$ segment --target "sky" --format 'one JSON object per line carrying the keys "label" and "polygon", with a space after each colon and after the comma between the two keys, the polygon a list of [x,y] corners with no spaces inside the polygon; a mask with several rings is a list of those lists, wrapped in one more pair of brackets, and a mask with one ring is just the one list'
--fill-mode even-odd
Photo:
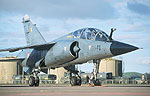
{"label": "sky", "polygon": [[[108,34],[110,34],[110,28],[114,28],[118,29],[113,33],[113,39],[133,45],[144,49],[137,50],[133,52],[118,56],[114,58],[123,60],[123,72],[131,72],[150,73],[150,0],[0,0],[0,49],[5,48],[22,46],[26,46],[26,41],[23,28],[22,19],[25,14],[27,14],[31,17],[33,22],[36,23],[38,28],[47,41],[50,41],[55,39],[66,34],[82,28],[88,27],[92,27],[100,29],[104,31]],[[78,67],[85,72],[91,72],[93,65],[91,64],[84,64]],[[15,53],[1,52],[0,57],[9,56],[15,56],[18,52]]]}

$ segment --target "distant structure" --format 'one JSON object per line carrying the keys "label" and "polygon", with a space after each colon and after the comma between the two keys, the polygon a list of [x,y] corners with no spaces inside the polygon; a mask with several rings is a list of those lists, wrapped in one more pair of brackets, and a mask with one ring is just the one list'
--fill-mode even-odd
{"label": "distant structure", "polygon": [[62,83],[61,80],[67,72],[67,70],[66,70],[62,67],[54,69],[50,69],[50,74],[52,74],[56,75],[56,83],[59,84],[57,83]]}
{"label": "distant structure", "polygon": [[99,68],[99,72],[112,72],[112,76],[115,77],[122,77],[122,61],[120,60],[115,59],[111,58],[108,58],[101,60]]}
{"label": "distant structure", "polygon": [[[8,62],[4,61],[6,62],[0,62],[0,83],[4,83],[2,84],[9,83],[13,83],[13,76],[16,75],[20,75],[22,73],[22,69],[21,65],[17,64],[17,62],[13,61],[15,62]],[[16,57],[6,57],[4,58],[0,58],[1,60],[4,59],[8,59],[9,58],[9,59],[13,58],[17,58]]]}
{"label": "distant structure", "polygon": [[[70,76],[70,72],[69,72],[63,67],[59,67],[61,68],[50,69],[50,73],[49,74],[57,75],[56,76],[56,82],[57,84],[64,83],[68,81],[69,81]],[[75,70],[75,66],[72,66],[71,69],[74,70]]]}

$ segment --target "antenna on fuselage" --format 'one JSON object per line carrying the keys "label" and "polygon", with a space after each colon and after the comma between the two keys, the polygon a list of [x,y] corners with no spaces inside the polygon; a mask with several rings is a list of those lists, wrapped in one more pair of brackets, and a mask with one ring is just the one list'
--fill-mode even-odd
{"label": "antenna on fuselage", "polygon": [[109,38],[111,40],[113,40],[112,37],[114,31],[116,31],[116,28],[111,28],[111,32]]}

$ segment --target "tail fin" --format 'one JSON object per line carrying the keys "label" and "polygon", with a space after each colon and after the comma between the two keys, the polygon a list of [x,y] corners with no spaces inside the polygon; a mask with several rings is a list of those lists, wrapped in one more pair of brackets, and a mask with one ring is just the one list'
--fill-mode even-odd
{"label": "tail fin", "polygon": [[22,23],[24,24],[24,28],[26,39],[27,45],[31,45],[40,44],[46,43],[45,39],[43,37],[39,31],[36,26],[36,24],[33,24],[32,20],[30,19],[28,15],[25,15],[23,19],[23,22]]}

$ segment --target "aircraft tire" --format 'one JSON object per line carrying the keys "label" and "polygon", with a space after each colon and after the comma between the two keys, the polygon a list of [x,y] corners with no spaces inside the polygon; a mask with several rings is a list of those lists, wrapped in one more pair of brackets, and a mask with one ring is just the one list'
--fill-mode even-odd
{"label": "aircraft tire", "polygon": [[81,86],[82,81],[81,80],[80,78],[79,81],[77,85]]}
{"label": "aircraft tire", "polygon": [[35,82],[35,86],[39,86],[39,77],[37,77],[37,81]]}
{"label": "aircraft tire", "polygon": [[77,77],[73,76],[73,78],[72,76],[70,82],[71,86],[73,86],[77,85]]}
{"label": "aircraft tire", "polygon": [[96,82],[94,79],[94,82],[93,82],[95,86],[101,86],[101,84],[100,80],[97,79]]}
{"label": "aircraft tire", "polygon": [[29,81],[29,86],[34,86],[35,84],[35,78],[32,76],[30,76]]}

